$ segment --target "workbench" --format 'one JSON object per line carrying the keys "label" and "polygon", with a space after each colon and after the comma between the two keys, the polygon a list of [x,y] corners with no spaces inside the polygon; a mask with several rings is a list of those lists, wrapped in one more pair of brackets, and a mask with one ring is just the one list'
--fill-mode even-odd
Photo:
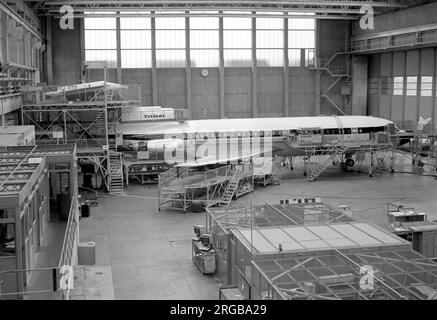
{"label": "workbench", "polygon": [[205,247],[198,238],[192,238],[192,259],[197,267],[198,267],[202,274],[211,274],[215,273],[216,266],[215,259],[215,250],[212,249],[212,247]]}

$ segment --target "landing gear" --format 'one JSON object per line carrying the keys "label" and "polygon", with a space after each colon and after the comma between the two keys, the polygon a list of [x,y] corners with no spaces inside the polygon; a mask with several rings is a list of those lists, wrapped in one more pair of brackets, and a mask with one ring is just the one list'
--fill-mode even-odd
{"label": "landing gear", "polygon": [[347,166],[348,167],[353,167],[355,165],[355,161],[351,158],[347,159],[346,159],[345,163]]}
{"label": "landing gear", "polygon": [[340,167],[342,172],[346,172],[348,171],[348,167],[346,163],[345,162],[341,162],[340,165]]}

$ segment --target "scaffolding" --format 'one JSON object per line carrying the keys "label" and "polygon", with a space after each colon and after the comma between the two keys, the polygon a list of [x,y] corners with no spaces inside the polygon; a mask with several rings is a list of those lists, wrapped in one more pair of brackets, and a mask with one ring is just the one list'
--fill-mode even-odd
{"label": "scaffolding", "polygon": [[8,95],[13,94],[20,93],[22,86],[33,85],[39,82],[36,76],[38,69],[10,62],[2,67],[0,64],[0,95]]}
{"label": "scaffolding", "polygon": [[315,181],[329,167],[333,165],[339,166],[343,172],[347,172],[349,167],[357,165],[359,172],[366,172],[370,177],[378,173],[393,172],[393,147],[390,134],[386,132],[369,133],[368,135],[358,134],[345,134],[343,129],[340,124],[338,135],[329,136],[329,135],[314,134],[314,131],[321,132],[321,128],[311,128],[311,140],[306,140],[305,136],[302,137],[291,146],[298,149],[305,155],[300,158],[303,160],[304,172],[308,181]]}
{"label": "scaffolding", "polygon": [[[387,230],[366,222],[353,221],[318,225],[301,225],[244,229],[231,229],[235,239],[233,258],[236,270],[236,283],[246,299],[371,299],[377,293],[385,294],[386,299],[416,299],[420,297],[411,293],[412,289],[407,285],[416,283],[419,290],[427,291],[437,287],[437,278],[435,274],[437,263],[413,251],[409,242],[392,234]],[[377,290],[368,296],[361,294],[368,289]],[[339,291],[323,286],[327,283],[336,287]],[[285,260],[283,267],[277,264]],[[318,257],[327,257],[319,262]],[[257,267],[265,262],[266,267]],[[421,264],[423,268],[413,268]],[[407,260],[410,266],[403,264]],[[405,257],[399,257],[399,252]],[[359,293],[355,292],[358,287]]]}
{"label": "scaffolding", "polygon": [[352,252],[343,250],[334,250],[317,255],[304,255],[287,258],[280,258],[252,261],[253,271],[251,294],[253,299],[272,300],[437,300],[437,277],[435,273],[437,269],[437,264],[413,251],[400,248],[389,250],[382,248],[379,250],[366,250]]}
{"label": "scaffolding", "polygon": [[[56,279],[59,279],[59,270],[62,265],[75,265],[77,256],[76,251],[78,240],[79,203],[78,198],[76,145],[61,145],[16,146],[3,148],[0,152],[0,204],[0,224],[6,225],[7,234],[11,233],[6,242],[0,240],[0,282],[3,282],[0,297],[7,299],[24,297],[34,294],[51,294],[58,290]],[[35,257],[40,249],[48,224],[51,220],[50,213],[54,204],[60,206],[66,210],[65,220],[68,219],[64,242],[61,250],[60,264],[49,268],[39,268],[35,265],[36,261]],[[34,286],[39,287],[35,273],[52,273],[53,282],[47,283],[44,290],[33,290]],[[59,194],[65,196],[58,199]],[[15,226],[12,230],[9,226]]]}
{"label": "scaffolding", "polygon": [[190,208],[193,210],[202,210],[209,207],[217,205],[223,205],[228,206],[231,200],[249,192],[253,191],[253,168],[251,164],[245,164],[241,165],[226,165],[212,170],[202,171],[194,170],[188,167],[175,167],[159,175],[158,180],[159,189],[158,194],[158,207],[160,211],[163,205],[168,204],[173,208],[181,210],[185,212]]}
{"label": "scaffolding", "polygon": [[217,207],[207,208],[206,223],[206,232],[212,235],[212,241],[216,255],[217,273],[219,280],[225,285],[236,285],[236,270],[232,267],[235,263],[233,253],[235,250],[235,240],[231,231],[236,228],[247,229],[263,227],[275,227],[297,225],[317,225],[326,223],[345,222],[354,221],[345,212],[331,207],[321,202],[312,204],[304,201],[300,203],[290,203],[272,204],[266,201],[264,205],[244,207],[226,208]]}
{"label": "scaffolding", "polygon": [[29,280],[30,272],[20,272],[7,275],[3,273],[12,270],[31,269],[35,264],[34,256],[39,249],[41,245],[49,214],[49,182],[45,159],[32,154],[37,147],[33,148],[23,156],[17,154],[4,152],[0,156],[0,224],[1,228],[0,247],[0,279],[3,292],[23,292]]}
{"label": "scaffolding", "polygon": [[123,173],[122,154],[117,152],[117,136],[116,127],[121,117],[121,108],[142,105],[138,99],[124,99],[119,89],[107,82],[108,72],[106,62],[99,65],[103,70],[104,78],[99,87],[81,87],[73,97],[67,97],[65,92],[60,91],[61,96],[53,100],[47,100],[37,103],[28,103],[23,105],[21,110],[22,124],[34,125],[36,129],[36,144],[76,144],[79,161],[93,163],[101,174],[107,190],[111,193],[122,193],[123,181]]}
{"label": "scaffolding", "polygon": [[397,142],[403,141],[407,141],[406,145],[401,145],[396,151],[399,153],[407,153],[411,158],[412,165],[418,168],[425,168],[429,170],[431,174],[436,174],[437,170],[437,123],[431,122],[425,124],[421,124],[415,121],[398,121],[396,125],[407,132],[399,133],[395,136]]}

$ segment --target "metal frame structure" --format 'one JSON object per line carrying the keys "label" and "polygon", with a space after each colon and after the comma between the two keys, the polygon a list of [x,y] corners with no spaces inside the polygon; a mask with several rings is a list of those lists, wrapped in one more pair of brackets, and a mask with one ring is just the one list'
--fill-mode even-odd
{"label": "metal frame structure", "polygon": [[[158,207],[160,212],[162,206],[169,203],[172,208],[181,210],[185,212],[190,208],[197,205],[202,208],[207,208],[217,205],[224,205],[228,206],[234,197],[237,198],[242,195],[253,190],[253,169],[252,165],[248,165],[229,164],[212,170],[202,171],[187,167],[174,167],[158,176],[158,183],[159,187],[158,196]],[[238,192],[242,185],[247,183],[251,184],[252,188],[243,192]]]}
{"label": "metal frame structure", "polygon": [[31,34],[39,39],[44,39],[44,36],[40,32],[40,27],[38,24],[38,20],[35,14],[30,10],[25,10],[26,12],[22,12],[21,15],[15,10],[12,9],[9,4],[7,4],[4,0],[0,0],[0,11],[4,12],[17,23],[31,33]]}
{"label": "metal frame structure", "polygon": [[[139,12],[144,11],[163,11],[167,14],[176,11],[216,11],[240,12],[244,11],[261,12],[263,11],[278,12],[281,16],[283,12],[311,12],[316,14],[318,18],[331,19],[357,19],[360,14],[359,9],[364,5],[370,5],[375,9],[377,13],[384,13],[389,11],[408,7],[412,3],[407,1],[400,2],[381,0],[366,1],[348,0],[341,0],[337,1],[327,0],[315,0],[305,1],[301,0],[287,1],[283,0],[271,1],[251,1],[247,0],[241,1],[220,0],[210,1],[203,0],[197,1],[188,0],[184,1],[164,0],[149,1],[131,0],[113,1],[59,0],[46,0],[40,2],[36,8],[40,14],[49,15],[60,15],[59,9],[63,5],[69,5],[73,8],[75,12],[82,13],[90,11],[99,12],[110,11],[114,12],[133,11]],[[35,1],[27,1],[31,3]]]}
{"label": "metal frame structure", "polygon": [[[391,250],[371,250],[351,252],[335,250],[318,255],[311,255],[252,261],[254,269],[252,292],[257,299],[312,300],[316,299],[327,300],[432,300],[437,299],[437,264],[413,251],[398,248]],[[366,278],[371,280],[372,285],[364,285],[361,281]]]}
{"label": "metal frame structure", "polygon": [[408,146],[398,148],[398,151],[403,152],[408,152],[411,156],[412,165],[421,168],[427,167],[430,171],[430,174],[437,174],[437,124],[433,123],[428,127],[428,130],[416,130],[412,133],[400,134],[396,137],[400,139],[404,136],[410,137],[410,141]]}
{"label": "metal frame structure", "polygon": [[[220,279],[224,284],[229,285],[235,284],[235,271],[233,267],[233,250],[235,247],[235,240],[231,231],[233,229],[246,229],[264,227],[275,227],[297,225],[318,225],[326,223],[343,222],[353,221],[353,219],[344,212],[333,208],[321,202],[312,204],[305,201],[299,203],[277,204],[272,204],[267,202],[263,205],[257,206],[230,208],[207,208],[206,223],[207,232],[211,234],[213,238],[213,243],[216,254],[217,268],[217,272]],[[302,198],[303,201],[308,198]],[[309,207],[313,205],[313,209]]]}
{"label": "metal frame structure", "polygon": [[326,99],[330,104],[336,108],[341,115],[345,115],[350,113],[347,105],[340,104],[333,99],[332,94],[332,90],[340,85],[346,86],[350,87],[351,76],[350,69],[346,65],[342,65],[334,64],[338,57],[344,56],[348,57],[351,55],[347,52],[336,52],[331,56],[327,58],[323,57],[314,57],[313,66],[310,67],[311,69],[318,70],[327,74],[332,78],[331,82],[324,92],[321,92],[320,98]]}
{"label": "metal frame structure", "polygon": [[[49,205],[51,190],[55,195],[57,191],[57,174],[67,173],[69,177],[68,191],[70,196],[69,218],[60,260],[60,264],[70,263],[71,266],[75,264],[75,249],[79,240],[78,235],[79,208],[78,199],[76,145],[41,145],[37,146],[20,146],[8,147],[0,151],[0,183],[3,190],[0,195],[2,209],[12,210],[11,201],[15,196],[19,198],[15,212],[16,218],[15,239],[17,246],[24,245],[29,247],[23,250],[30,257],[26,259],[16,255],[17,264],[13,266],[7,264],[1,269],[6,270],[3,276],[9,279],[17,278],[17,285],[12,294],[3,291],[5,298],[23,295],[43,293],[49,293],[57,290],[56,284],[52,289],[33,291],[27,290],[33,286],[32,274],[39,272],[50,272],[54,270],[53,278],[58,279],[58,265],[51,268],[37,268],[33,267],[34,262],[32,258],[39,248],[47,224],[50,220],[49,214],[50,210]],[[27,225],[22,226],[23,222],[28,221],[32,226],[25,241],[20,238]],[[70,228],[73,220],[76,228]],[[0,259],[12,259],[6,256]],[[35,218],[33,222],[28,219]],[[53,284],[48,284],[49,288]]]}
{"label": "metal frame structure", "polygon": [[159,189],[158,194],[158,210],[161,211],[161,207],[166,204],[170,204],[171,207],[186,212],[191,207],[196,204],[207,207],[217,204],[222,200],[222,196],[226,189],[227,183],[232,179],[233,173],[232,166],[228,165],[216,169],[203,172],[190,172],[187,167],[181,168],[175,167],[159,175],[158,180]]}
{"label": "metal frame structure", "polygon": [[128,161],[126,159],[126,154],[124,154],[124,158],[123,162],[125,174],[125,181],[127,185],[130,179],[141,184],[157,184],[158,180],[159,174],[164,172],[170,169],[170,165],[166,164],[163,159],[144,160]]}
{"label": "metal frame structure", "polygon": [[[346,141],[345,134],[341,121],[336,117],[339,125],[339,134],[331,136],[320,136],[321,141],[314,143],[311,141],[290,141],[290,144],[302,151],[305,154],[302,158],[304,167],[304,171],[308,181],[314,181],[332,164],[341,166],[343,170],[347,170],[344,160],[350,158],[355,158],[355,162],[360,167],[360,171],[367,172],[371,177],[374,173],[393,172],[392,163],[391,159],[393,158],[392,153],[394,149],[391,135],[387,132],[379,132],[375,134],[369,134],[369,138],[364,141]],[[322,129],[314,128],[317,131]]]}
{"label": "metal frame structure", "polygon": [[[31,269],[34,263],[33,256],[39,249],[43,237],[49,214],[49,188],[48,172],[45,158],[33,153],[37,147],[32,147],[28,152],[0,152],[0,207],[7,216],[0,220],[3,223],[13,224],[13,252],[4,256],[0,257],[0,267],[2,271]],[[30,272],[17,272],[3,279],[9,283],[3,285],[10,292],[22,292],[29,281]]]}
{"label": "metal frame structure", "polygon": [[[122,159],[121,154],[116,151],[116,125],[121,117],[120,108],[140,105],[140,100],[124,100],[117,95],[107,85],[107,62],[92,62],[96,68],[101,67],[104,71],[104,85],[98,90],[93,89],[89,92],[85,91],[82,96],[90,100],[68,103],[65,98],[58,101],[29,104],[24,104],[21,109],[22,123],[36,126],[36,144],[66,144],[73,143],[77,145],[77,155],[80,160],[94,163],[101,173],[107,189],[111,193],[121,193],[123,186]],[[109,139],[110,134],[114,134],[114,139]]]}
{"label": "metal frame structure", "polygon": [[[373,252],[387,252],[393,256],[383,256],[397,263],[402,267],[404,260],[420,259],[424,264],[429,265],[434,276],[428,283],[426,273],[420,280],[433,286],[437,285],[437,278],[435,274],[437,264],[413,251],[410,243],[373,224],[358,221],[352,222],[315,225],[311,226],[295,226],[268,228],[258,228],[251,230],[235,229],[231,230],[235,237],[234,259],[235,263],[236,282],[246,298],[253,299],[287,299],[291,298],[318,299],[365,299],[362,295],[350,296],[353,291],[350,284],[358,286],[361,281],[368,284],[372,281],[380,283],[374,287],[379,290],[383,289],[388,299],[402,299],[407,298],[394,291],[401,282],[400,287],[405,291],[405,282],[418,284],[417,277],[411,282],[409,276],[397,269],[393,272],[385,266],[378,265],[382,259],[376,255],[373,261]],[[275,273],[268,270],[261,280],[255,273],[257,269],[253,267],[258,261],[267,261],[277,267],[275,261],[280,259],[297,261],[296,265],[290,264],[290,273],[296,273],[296,277],[290,278],[286,275],[288,268]],[[314,257],[329,256],[324,264],[313,266],[309,263]],[[281,286],[282,289],[286,289],[290,296],[273,286],[275,280],[280,282],[286,277],[285,283],[291,287]],[[400,272],[403,281],[396,280],[396,284],[386,278],[384,272],[396,275]],[[340,292],[327,291],[319,282],[328,283],[333,286],[337,285]],[[331,257],[333,252],[338,254],[346,260],[331,266],[332,262],[337,257]],[[364,262],[346,256],[361,254],[370,258]],[[306,263],[315,268],[315,276],[307,272]],[[402,259],[392,252],[406,252],[407,257]],[[270,293],[264,293],[267,282],[271,286]],[[257,284],[257,279],[263,283],[263,287],[254,288]],[[417,289],[425,292],[429,290],[423,286]],[[418,271],[407,267],[407,272],[413,272]],[[289,242],[289,237],[297,242]],[[413,295],[417,299],[419,295]],[[253,238],[254,242],[249,241]]]}
{"label": "metal frame structure", "polygon": [[405,28],[387,32],[373,33],[369,35],[364,35],[356,36],[351,38],[351,44],[350,53],[369,54],[391,49],[396,49],[409,48],[412,46],[419,46],[423,47],[434,46],[437,42],[437,24],[433,24],[429,25],[425,25],[416,27]]}
{"label": "metal frame structure", "polygon": [[[320,224],[338,222],[345,222],[354,220],[343,212],[337,209],[331,207],[322,202],[318,202],[313,204],[304,202],[300,203],[278,204],[272,204],[266,201],[264,205],[248,207],[228,208],[207,208],[206,225],[208,230],[214,226],[219,228],[223,231],[235,228],[268,227],[290,225],[305,225]],[[318,212],[311,212],[310,205],[315,205],[313,209]]]}

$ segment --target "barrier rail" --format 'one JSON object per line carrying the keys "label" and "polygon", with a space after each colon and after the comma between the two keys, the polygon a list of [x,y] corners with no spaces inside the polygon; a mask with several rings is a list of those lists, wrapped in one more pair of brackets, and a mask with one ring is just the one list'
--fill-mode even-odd
{"label": "barrier rail", "polygon": [[[74,196],[71,203],[67,225],[62,248],[59,264],[59,269],[63,266],[72,266],[76,265],[77,261],[77,245],[79,237],[79,226],[78,203],[77,198]],[[63,300],[69,300],[70,289],[61,290],[61,294],[59,298]]]}

